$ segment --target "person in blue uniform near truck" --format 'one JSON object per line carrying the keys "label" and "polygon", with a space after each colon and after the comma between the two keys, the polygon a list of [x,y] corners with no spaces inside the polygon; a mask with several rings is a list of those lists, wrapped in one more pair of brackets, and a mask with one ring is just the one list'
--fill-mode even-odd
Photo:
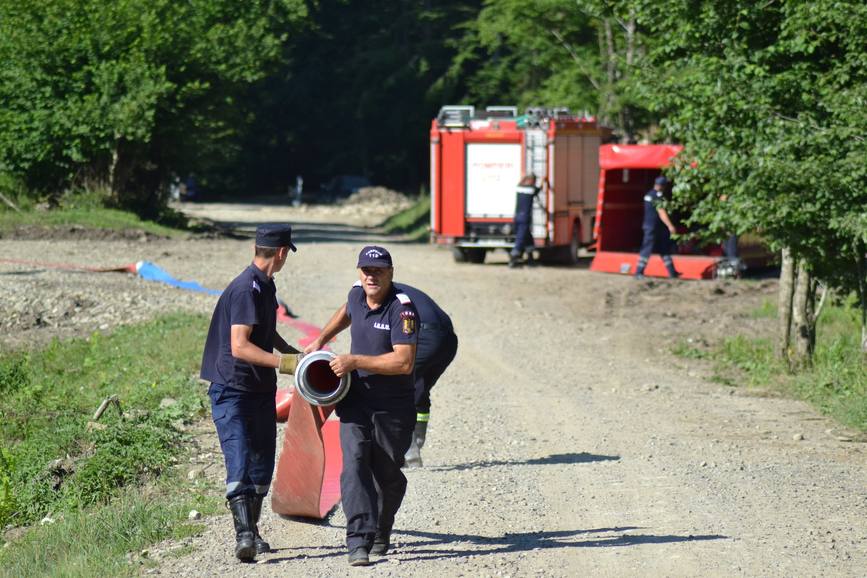
{"label": "person in blue uniform near truck", "polygon": [[510,252],[509,268],[517,267],[526,251],[528,265],[533,263],[533,252],[535,245],[532,235],[532,222],[533,204],[540,190],[536,185],[536,178],[534,174],[528,174],[519,181],[516,192],[516,204],[513,222],[515,230],[515,240],[514,245]]}
{"label": "person in blue uniform near truck", "polygon": [[349,292],[346,303],[337,310],[318,337],[305,350],[305,354],[320,349],[344,329],[351,328],[351,353],[337,356],[331,362],[331,369],[339,376],[351,373],[351,386],[345,398],[337,404],[336,411],[340,421],[340,437],[343,465],[340,481],[342,506],[346,519],[346,539],[350,566],[370,565],[369,554],[384,555],[388,551],[395,517],[406,491],[407,481],[400,469],[410,445],[416,420],[413,374],[419,325],[417,311],[410,298],[392,284],[394,270],[391,255],[381,246],[367,246],[359,254],[357,264],[359,279]]}
{"label": "person in blue uniform near truck", "polygon": [[[214,310],[204,349],[200,377],[210,383],[208,394],[226,468],[226,498],[233,517],[235,532],[235,556],[241,561],[252,562],[257,554],[270,551],[270,547],[259,534],[258,525],[264,498],[269,489],[274,468],[276,444],[276,368],[282,373],[293,373],[299,358],[299,351],[288,344],[276,331],[276,289],[273,276],[283,268],[290,250],[297,251],[291,240],[291,226],[277,223],[260,225],[257,229],[254,261],[223,290]],[[274,354],[275,349],[284,355]]]}
{"label": "person in blue uniform near truck", "polygon": [[405,456],[406,466],[417,467],[423,466],[421,450],[425,443],[431,410],[431,390],[456,356],[458,343],[451,319],[428,294],[414,287],[401,283],[394,283],[395,287],[409,297],[417,309],[420,321],[414,372],[415,390],[416,421],[411,445]]}
{"label": "person in blue uniform near truck", "polygon": [[676,230],[670,217],[665,208],[661,204],[665,197],[665,190],[669,183],[668,179],[664,176],[658,176],[654,182],[654,187],[643,196],[643,205],[644,209],[642,226],[643,238],[635,274],[635,279],[643,279],[646,266],[652,254],[656,252],[660,254],[670,277],[675,279],[679,274],[675,268],[671,255],[671,235],[675,234]]}

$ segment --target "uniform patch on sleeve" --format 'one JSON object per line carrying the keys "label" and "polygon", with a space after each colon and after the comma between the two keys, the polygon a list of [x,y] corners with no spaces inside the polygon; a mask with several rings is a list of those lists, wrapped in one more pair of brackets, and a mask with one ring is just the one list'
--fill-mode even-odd
{"label": "uniform patch on sleeve", "polygon": [[404,293],[397,293],[396,295],[398,299],[402,305],[406,305],[411,303],[411,298],[410,300],[409,296]]}
{"label": "uniform patch on sleeve", "polygon": [[400,314],[402,321],[402,332],[408,335],[414,333],[416,330],[416,317],[415,313],[411,310],[403,310]]}
{"label": "uniform patch on sleeve", "polygon": [[261,289],[257,281],[254,279],[252,282],[252,288],[257,292],[261,292]]}

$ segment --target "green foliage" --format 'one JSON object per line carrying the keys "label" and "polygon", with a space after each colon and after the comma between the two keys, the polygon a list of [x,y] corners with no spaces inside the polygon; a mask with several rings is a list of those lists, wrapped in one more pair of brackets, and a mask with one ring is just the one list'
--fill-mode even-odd
{"label": "green foliage", "polygon": [[142,548],[169,538],[179,538],[201,534],[204,528],[202,524],[187,522],[186,517],[190,509],[194,508],[205,514],[215,513],[219,508],[220,499],[178,491],[181,480],[169,479],[165,483],[147,487],[146,493],[137,488],[123,489],[110,505],[101,505],[56,516],[56,523],[30,528],[24,536],[0,550],[0,576],[35,576],[90,577],[99,575],[112,576],[133,576],[141,573],[141,565],[126,561],[129,553],[143,565],[151,564],[147,558],[138,558]]}
{"label": "green foliage", "polygon": [[410,207],[389,217],[381,226],[385,232],[390,234],[399,233],[417,241],[426,239],[429,233],[430,213],[430,196],[423,195]]}
{"label": "green foliage", "polygon": [[[0,410],[5,417],[0,423],[0,443],[8,452],[10,466],[1,468],[8,478],[15,509],[0,519],[0,523],[28,524],[49,512],[73,511],[85,505],[106,502],[121,488],[161,476],[181,448],[182,435],[175,423],[205,414],[204,397],[192,377],[198,367],[207,321],[204,317],[178,314],[137,326],[124,327],[107,336],[95,332],[88,340],[56,341],[40,352],[4,354],[0,359],[0,375],[4,376]],[[88,420],[103,398],[115,393],[128,414],[122,419],[109,408],[96,427],[88,427]],[[177,403],[160,409],[162,398],[174,398]]]}
{"label": "green foliage", "polygon": [[375,182],[397,188],[414,188],[427,176],[428,146],[425,136],[440,106],[462,96],[461,78],[445,77],[456,51],[454,43],[461,35],[458,25],[476,14],[481,0],[412,1],[322,0],[311,4],[307,22],[289,41],[279,71],[254,89],[252,105],[260,112],[244,146],[244,173],[257,187],[276,186],[282,193],[298,173],[303,174],[308,187],[338,174],[362,174]]}
{"label": "green foliage", "polygon": [[602,2],[596,0],[527,2],[523,0],[488,0],[476,18],[464,26],[466,32],[450,74],[467,76],[468,99],[478,105],[513,104],[520,106],[567,106],[578,112],[587,111],[625,136],[632,137],[650,121],[645,104],[633,98],[633,76],[651,40],[638,29],[635,20],[635,1]]}
{"label": "green foliage", "polygon": [[862,41],[867,33],[867,5],[861,2],[806,1],[754,4],[734,0],[706,1],[673,0],[645,4],[640,15],[651,31],[667,39],[653,51],[645,74],[644,96],[665,117],[664,126],[670,135],[686,144],[676,172],[675,202],[691,210],[691,222],[710,237],[722,237],[731,232],[759,231],[773,248],[789,247],[794,257],[805,259],[811,271],[834,286],[851,289],[857,286],[856,257],[861,251],[855,243],[867,234],[864,209],[867,204],[867,49]]}
{"label": "green foliage", "polygon": [[[863,357],[858,348],[858,312],[853,303],[827,306],[818,322],[819,337],[812,366],[797,374],[792,374],[786,364],[775,356],[773,344],[770,339],[739,336],[725,338],[721,343],[702,348],[683,343],[676,344],[674,354],[684,357],[711,360],[716,372],[715,379],[729,385],[742,384],[779,390],[807,401],[845,425],[867,431],[867,368]],[[765,314],[767,308],[763,307],[759,310]]]}
{"label": "green foliage", "polygon": [[0,447],[0,521],[9,519],[17,508],[16,502],[12,490],[13,479],[15,471],[15,464],[13,456],[7,449]]}
{"label": "green foliage", "polygon": [[248,124],[247,111],[238,102],[251,84],[263,78],[269,65],[277,59],[287,28],[305,14],[302,0],[237,2],[204,0],[186,2],[127,0],[106,3],[99,0],[59,0],[20,3],[12,0],[0,0],[0,102],[0,172],[19,178],[31,189],[54,192],[89,181],[107,184],[122,205],[144,209],[157,203],[157,186],[173,170],[190,171],[206,164],[224,162],[238,151],[232,144]]}

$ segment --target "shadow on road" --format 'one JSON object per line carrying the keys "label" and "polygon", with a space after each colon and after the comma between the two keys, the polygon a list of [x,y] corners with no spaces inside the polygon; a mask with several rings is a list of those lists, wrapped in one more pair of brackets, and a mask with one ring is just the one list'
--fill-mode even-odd
{"label": "shadow on road", "polygon": [[[531,551],[537,549],[570,548],[626,547],[647,544],[659,544],[727,539],[725,535],[682,535],[628,534],[624,532],[643,529],[641,527],[621,527],[566,531],[550,531],[519,533],[508,533],[500,537],[409,531],[403,531],[396,533],[423,538],[422,542],[414,542],[409,548],[414,555],[406,561],[421,560],[429,560]],[[453,544],[459,542],[488,545],[485,549],[438,549],[434,547],[441,544]],[[618,534],[610,536],[586,536],[592,534],[612,534]]]}
{"label": "shadow on road", "polygon": [[[507,533],[501,536],[485,536],[470,534],[459,534],[404,530],[394,532],[394,537],[409,536],[421,539],[407,544],[398,539],[397,550],[410,557],[401,557],[404,562],[433,560],[473,556],[496,555],[546,549],[565,548],[598,548],[621,547],[728,539],[728,536],[715,534],[701,535],[683,535],[636,533],[627,532],[646,529],[641,527],[624,526],[581,530],[567,530],[513,533]],[[345,556],[345,550],[341,547],[326,546],[315,549],[329,551],[319,554],[302,553],[297,556],[285,556],[262,561],[269,564],[300,558],[312,559]],[[460,548],[460,543],[467,543],[485,548]],[[288,548],[283,550],[308,550],[305,548]],[[441,545],[449,545],[449,548],[436,548]]]}
{"label": "shadow on road", "polygon": [[448,466],[434,466],[426,468],[432,471],[457,471],[475,469],[498,466],[531,465],[542,465],[575,464],[609,461],[618,461],[620,456],[599,455],[583,452],[578,453],[556,454],[547,457],[527,459],[528,460],[488,460]]}
{"label": "shadow on road", "polygon": [[[389,235],[375,228],[369,228],[329,222],[306,222],[302,223],[292,223],[293,235],[293,242],[297,245],[317,243],[337,243],[346,242],[351,243],[380,242],[394,244],[419,243],[403,238],[398,235]],[[237,239],[254,239],[258,222],[242,221],[210,221],[209,226],[218,231],[221,236]]]}

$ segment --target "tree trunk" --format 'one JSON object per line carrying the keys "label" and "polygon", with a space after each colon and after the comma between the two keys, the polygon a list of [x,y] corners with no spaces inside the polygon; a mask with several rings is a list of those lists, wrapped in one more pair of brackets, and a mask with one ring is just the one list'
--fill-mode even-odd
{"label": "tree trunk", "polygon": [[[634,61],[636,38],[635,39],[636,23],[633,9],[631,10],[629,20],[624,23],[623,27],[625,31],[625,66],[620,72],[620,78],[625,79],[632,74]],[[625,142],[630,143],[635,142],[635,138],[631,107],[625,106],[621,106],[621,120],[624,132]]]}
{"label": "tree trunk", "polygon": [[[616,61],[617,57],[614,40],[614,37],[610,18],[603,18],[603,24],[605,36],[606,58],[606,111],[609,119],[611,119],[612,112],[615,108]],[[623,121],[622,116],[618,115],[621,132],[623,130],[622,123]]]}
{"label": "tree trunk", "polygon": [[815,344],[815,300],[816,284],[803,259],[799,259],[798,263],[792,305],[791,354],[791,365],[796,368],[809,366],[811,362]]}
{"label": "tree trunk", "polygon": [[781,256],[781,266],[779,286],[778,313],[779,332],[778,336],[777,353],[778,357],[788,362],[789,358],[791,342],[792,312],[792,306],[794,290],[795,265],[789,249],[784,247]]}
{"label": "tree trunk", "polygon": [[111,158],[109,166],[108,183],[109,190],[113,201],[118,204],[121,196],[119,182],[118,165],[119,167],[120,156],[119,152],[120,144],[119,138],[116,136],[111,152]]}
{"label": "tree trunk", "polygon": [[855,242],[857,283],[857,291],[859,299],[861,327],[861,350],[862,354],[867,355],[867,256],[864,255],[867,250],[863,242]]}

